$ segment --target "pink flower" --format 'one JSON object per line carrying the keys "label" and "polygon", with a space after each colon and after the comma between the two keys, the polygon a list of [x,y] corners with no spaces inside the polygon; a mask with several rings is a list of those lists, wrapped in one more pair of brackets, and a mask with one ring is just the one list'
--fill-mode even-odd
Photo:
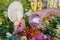
{"label": "pink flower", "polygon": [[52,38],[48,33],[47,36],[47,40],[52,40]]}
{"label": "pink flower", "polygon": [[36,40],[40,39],[38,40],[44,40],[44,35],[41,33],[37,34],[34,36],[34,38]]}
{"label": "pink flower", "polygon": [[22,27],[22,23],[18,23],[18,28]]}

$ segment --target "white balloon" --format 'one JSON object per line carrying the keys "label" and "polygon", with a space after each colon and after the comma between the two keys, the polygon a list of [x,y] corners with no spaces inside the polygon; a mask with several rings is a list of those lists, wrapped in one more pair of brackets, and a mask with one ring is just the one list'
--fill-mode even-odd
{"label": "white balloon", "polygon": [[17,1],[12,2],[9,6],[8,11],[8,16],[9,18],[12,22],[19,21],[23,18],[23,7],[21,3]]}

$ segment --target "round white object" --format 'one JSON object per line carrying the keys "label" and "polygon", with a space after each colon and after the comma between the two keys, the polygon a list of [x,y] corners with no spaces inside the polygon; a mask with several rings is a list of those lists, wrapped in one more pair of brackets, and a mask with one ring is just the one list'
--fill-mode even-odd
{"label": "round white object", "polygon": [[8,11],[8,16],[9,18],[12,22],[19,21],[23,18],[23,7],[21,3],[17,1],[12,2],[9,6]]}

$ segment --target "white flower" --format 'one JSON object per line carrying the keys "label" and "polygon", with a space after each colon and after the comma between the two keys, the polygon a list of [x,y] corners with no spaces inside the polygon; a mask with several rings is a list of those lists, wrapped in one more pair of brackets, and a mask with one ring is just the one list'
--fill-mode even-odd
{"label": "white flower", "polygon": [[40,24],[36,27],[40,29],[43,28],[44,28],[44,26]]}
{"label": "white flower", "polygon": [[48,36],[44,35],[44,39],[47,39],[47,37]]}
{"label": "white flower", "polygon": [[2,12],[6,14],[8,12],[6,11]]}
{"label": "white flower", "polygon": [[7,13],[6,15],[5,13],[5,17],[8,17]]}
{"label": "white flower", "polygon": [[60,25],[57,25],[57,29],[60,30]]}
{"label": "white flower", "polygon": [[11,37],[13,35],[11,33],[7,32],[6,34],[7,36],[5,37]]}
{"label": "white flower", "polygon": [[56,19],[53,17],[52,15],[52,19]]}
{"label": "white flower", "polygon": [[58,28],[59,29],[60,31],[60,28]]}
{"label": "white flower", "polygon": [[48,22],[50,21],[46,20],[47,23],[50,23]]}
{"label": "white flower", "polygon": [[27,40],[27,37],[26,36],[22,36],[21,39],[22,40]]}
{"label": "white flower", "polygon": [[30,10],[24,14],[27,16],[31,16],[30,15],[32,11],[33,10]]}
{"label": "white flower", "polygon": [[5,17],[9,16],[7,15],[7,11],[5,11],[3,12]]}

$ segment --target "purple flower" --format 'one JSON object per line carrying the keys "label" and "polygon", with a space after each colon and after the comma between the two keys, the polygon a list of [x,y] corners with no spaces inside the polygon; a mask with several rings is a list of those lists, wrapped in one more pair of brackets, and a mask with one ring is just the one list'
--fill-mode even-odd
{"label": "purple flower", "polygon": [[37,34],[34,36],[34,38],[36,40],[40,39],[38,40],[44,40],[44,35],[41,33]]}
{"label": "purple flower", "polygon": [[13,34],[16,34],[18,30],[16,29],[18,28],[15,28]]}
{"label": "purple flower", "polygon": [[20,28],[16,28],[18,27],[14,28],[14,30],[13,34],[17,34],[16,33],[21,31]]}
{"label": "purple flower", "polygon": [[47,36],[47,40],[52,40],[52,38],[48,33]]}

